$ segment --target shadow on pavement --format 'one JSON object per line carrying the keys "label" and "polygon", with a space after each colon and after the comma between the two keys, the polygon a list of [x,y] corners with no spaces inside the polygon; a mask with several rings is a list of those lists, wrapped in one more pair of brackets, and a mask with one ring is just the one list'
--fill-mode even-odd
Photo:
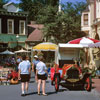
{"label": "shadow on pavement", "polygon": [[79,90],[84,91],[85,91],[84,88],[85,87],[79,86],[67,86],[62,84],[61,86],[65,88],[66,88],[67,91],[81,91]]}
{"label": "shadow on pavement", "polygon": [[36,81],[31,81],[28,83],[34,83]]}
{"label": "shadow on pavement", "polygon": [[57,92],[53,91],[55,92],[47,92],[48,95],[57,94]]}
{"label": "shadow on pavement", "polygon": [[[57,92],[55,91],[51,92],[47,92],[48,95],[57,94]],[[59,89],[58,93],[59,92],[63,92],[68,90],[66,89]]]}
{"label": "shadow on pavement", "polygon": [[27,95],[33,95],[38,93],[36,92],[32,92],[25,95],[29,96]]}

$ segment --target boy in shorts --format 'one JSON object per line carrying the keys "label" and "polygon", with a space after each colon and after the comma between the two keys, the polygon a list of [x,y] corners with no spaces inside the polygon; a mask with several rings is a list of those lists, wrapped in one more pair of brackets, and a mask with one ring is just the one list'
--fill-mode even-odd
{"label": "boy in shorts", "polygon": [[21,88],[22,92],[21,96],[25,96],[25,92],[26,94],[28,92],[29,82],[30,78],[31,68],[30,64],[27,62],[25,54],[22,58],[23,61],[19,64],[18,69],[19,69],[18,73],[18,77],[20,81],[21,79]]}

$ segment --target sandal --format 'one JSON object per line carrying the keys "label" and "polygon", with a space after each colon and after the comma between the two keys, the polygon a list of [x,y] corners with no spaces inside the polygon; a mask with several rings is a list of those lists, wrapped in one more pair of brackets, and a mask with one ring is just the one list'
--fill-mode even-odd
{"label": "sandal", "polygon": [[46,96],[48,95],[44,93],[41,95]]}
{"label": "sandal", "polygon": [[37,94],[40,95],[40,93]]}

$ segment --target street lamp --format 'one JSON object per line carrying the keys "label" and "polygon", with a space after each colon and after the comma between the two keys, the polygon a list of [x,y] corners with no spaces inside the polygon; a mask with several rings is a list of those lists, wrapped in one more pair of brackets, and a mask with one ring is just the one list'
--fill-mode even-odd
{"label": "street lamp", "polygon": [[18,41],[19,35],[17,33],[16,37],[17,43],[17,51],[18,49]]}

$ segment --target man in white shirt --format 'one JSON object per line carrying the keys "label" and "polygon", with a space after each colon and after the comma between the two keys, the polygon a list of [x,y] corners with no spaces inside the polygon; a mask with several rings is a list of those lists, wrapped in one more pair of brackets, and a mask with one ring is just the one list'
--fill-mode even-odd
{"label": "man in white shirt", "polygon": [[30,77],[31,67],[29,63],[27,62],[25,54],[22,58],[23,60],[19,65],[18,67],[19,71],[18,78],[21,79],[21,86],[22,92],[21,96],[25,96],[25,89],[27,93],[28,91],[29,83]]}
{"label": "man in white shirt", "polygon": [[33,71],[35,75],[35,80],[37,84],[38,79],[36,73],[36,65],[38,64],[39,60],[37,55],[35,55],[33,60],[32,63],[32,71]]}

